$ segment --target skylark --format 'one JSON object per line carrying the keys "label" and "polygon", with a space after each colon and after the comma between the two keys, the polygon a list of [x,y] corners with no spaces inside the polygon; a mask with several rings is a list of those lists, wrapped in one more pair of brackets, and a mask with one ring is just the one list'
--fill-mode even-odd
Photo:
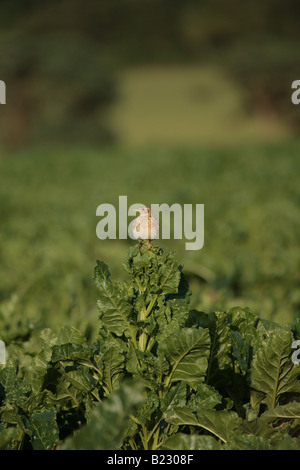
{"label": "skylark", "polygon": [[144,206],[136,210],[141,214],[134,220],[132,228],[134,238],[138,240],[149,240],[150,244],[150,247],[152,247],[152,240],[158,238],[159,234],[159,224],[157,220],[152,216],[150,207]]}

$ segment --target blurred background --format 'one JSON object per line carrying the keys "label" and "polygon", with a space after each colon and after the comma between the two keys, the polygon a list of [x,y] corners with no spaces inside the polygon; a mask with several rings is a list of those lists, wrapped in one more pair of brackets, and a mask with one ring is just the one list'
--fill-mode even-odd
{"label": "blurred background", "polygon": [[299,59],[300,41],[300,3],[295,0],[244,1],[148,0],[101,0],[97,2],[78,0],[29,0],[17,1],[2,0],[0,6],[0,79],[6,83],[6,105],[0,105],[0,339],[26,338],[32,329],[46,326],[56,329],[68,322],[78,326],[90,337],[97,333],[96,295],[92,279],[95,259],[102,259],[109,265],[114,279],[123,278],[122,265],[133,240],[99,241],[96,236],[96,207],[105,202],[117,205],[119,195],[127,195],[129,203],[205,204],[205,243],[201,251],[185,251],[183,239],[158,242],[166,251],[175,249],[193,290],[192,307],[207,311],[226,309],[236,305],[246,307],[265,318],[287,324],[300,317],[300,249],[299,184],[300,108],[291,103],[291,83],[300,77]]}

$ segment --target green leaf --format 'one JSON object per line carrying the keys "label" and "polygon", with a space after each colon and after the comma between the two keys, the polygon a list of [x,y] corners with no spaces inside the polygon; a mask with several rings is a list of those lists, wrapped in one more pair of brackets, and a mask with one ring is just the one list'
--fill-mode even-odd
{"label": "green leaf", "polygon": [[272,450],[272,446],[268,440],[260,436],[250,435],[238,433],[229,440],[224,447],[227,450]]}
{"label": "green leaf", "polygon": [[142,242],[142,252],[140,252],[137,246],[130,248],[128,259],[124,266],[126,270],[137,285],[140,292],[148,291],[146,293],[167,294],[177,294],[181,278],[181,270],[174,256],[174,253],[170,253],[163,255],[162,249],[154,247],[151,251]]}
{"label": "green leaf", "polygon": [[53,448],[54,444],[58,444],[57,443],[59,439],[58,429],[56,421],[56,415],[53,409],[48,411],[37,412],[31,415],[30,421],[27,426],[32,433],[32,443],[34,450],[49,450]]}
{"label": "green leaf", "polygon": [[125,360],[124,356],[117,347],[110,347],[103,356],[101,360],[102,379],[105,385],[107,390],[111,393],[115,390],[119,388],[121,380],[123,377],[125,372],[124,367]]}
{"label": "green leaf", "polygon": [[54,345],[52,350],[52,354],[51,361],[55,363],[61,361],[73,361],[88,360],[92,356],[93,352],[92,348],[87,345],[83,345],[74,343],[67,343],[60,345]]}
{"label": "green leaf", "polygon": [[247,348],[250,346],[255,347],[260,344],[263,334],[260,327],[261,319],[256,315],[250,312],[248,308],[233,307],[229,310],[227,314],[227,323],[231,331],[238,333],[241,338],[243,339],[244,343]]}
{"label": "green leaf", "polygon": [[129,338],[130,337],[135,341],[136,331],[136,326],[132,324],[131,318],[133,311],[128,295],[126,286],[121,283],[111,281],[109,271],[107,265],[101,261],[97,261],[97,265],[94,272],[94,279],[97,289],[98,295],[98,299],[97,303],[99,311],[99,316],[103,324],[107,329],[109,331],[119,336],[124,335]]}
{"label": "green leaf", "polygon": [[1,422],[4,423],[10,424],[14,424],[18,425],[20,429],[24,429],[24,425],[23,421],[21,417],[18,413],[18,410],[12,410],[8,408],[9,409],[4,409],[1,413]]}
{"label": "green leaf", "polygon": [[202,409],[211,409],[222,402],[222,396],[212,387],[204,383],[200,383],[197,387],[196,393],[192,395],[191,399],[189,401],[188,406],[194,411],[198,411]]}
{"label": "green leaf", "polygon": [[278,329],[270,332],[268,338],[262,343],[261,347],[257,352],[252,363],[251,386],[254,390],[264,393],[264,400],[269,410],[277,406],[282,395],[288,392],[300,393],[300,387],[298,378],[299,372],[296,368],[291,359],[292,343],[291,332],[280,329]]}
{"label": "green leaf", "polygon": [[131,374],[138,379],[143,381],[150,389],[157,389],[161,387],[160,382],[161,377],[169,370],[168,364],[162,355],[158,357],[151,353],[146,351],[144,352],[136,349],[131,344],[126,359],[126,370]]}
{"label": "green leaf", "polygon": [[272,409],[268,410],[261,415],[261,419],[268,421],[272,421],[278,419],[299,419],[300,421],[300,402],[294,401],[291,402],[286,404],[278,406]]}
{"label": "green leaf", "polygon": [[167,421],[168,422],[175,425],[186,425],[197,426],[198,422],[196,414],[190,408],[186,407],[179,407],[175,408],[172,408],[167,411],[164,413],[164,417]]}
{"label": "green leaf", "polygon": [[156,336],[158,343],[164,342],[166,337],[173,333],[171,332],[177,333],[184,325],[189,313],[189,303],[187,299],[178,297],[174,296],[160,297],[157,303],[157,308],[154,314],[155,315],[155,319],[158,329]]}
{"label": "green leaf", "polygon": [[264,439],[269,440],[275,436],[277,432],[273,427],[269,425],[267,421],[257,417],[250,421],[242,420],[239,425],[239,435],[249,435],[258,436]]}
{"label": "green leaf", "polygon": [[84,426],[72,436],[66,439],[61,448],[64,450],[118,450],[122,445],[128,426],[131,414],[134,414],[138,406],[144,401],[143,386],[139,383],[134,382],[130,383],[123,383],[119,390],[114,392],[101,403],[96,406],[92,412],[88,423]]}
{"label": "green leaf", "polygon": [[222,445],[215,438],[211,436],[199,435],[195,434],[191,435],[181,433],[177,433],[166,440],[161,448],[163,450],[184,450],[188,451],[201,450],[222,450]]}
{"label": "green leaf", "polygon": [[177,425],[187,425],[200,427],[208,431],[224,442],[228,441],[237,429],[240,423],[240,419],[235,412],[226,411],[202,410],[195,414],[188,408],[184,408],[179,408],[168,411],[165,415],[166,419],[172,424]]}
{"label": "green leaf", "polygon": [[178,382],[180,383],[175,384],[171,387],[166,395],[163,399],[161,404],[161,408],[163,412],[167,411],[170,409],[180,407],[184,407],[186,403],[187,390],[187,386],[182,382]]}
{"label": "green leaf", "polygon": [[181,277],[181,274],[176,261],[173,254],[170,253],[166,256],[163,264],[161,268],[158,284],[161,292],[164,294],[172,294],[177,292]]}
{"label": "green leaf", "polygon": [[1,401],[8,397],[10,393],[14,392],[14,386],[17,379],[16,374],[12,367],[6,367],[1,370],[0,371],[0,395]]}
{"label": "green leaf", "polygon": [[13,427],[7,428],[2,424],[0,424],[0,450],[4,450],[9,448],[9,443],[15,439],[17,438],[17,436],[18,432],[16,427]]}
{"label": "green leaf", "polygon": [[74,370],[70,370],[64,373],[64,374],[63,378],[67,381],[68,381],[77,389],[84,392],[88,392],[92,390],[96,385],[96,382],[92,375],[89,372],[87,368],[82,368],[81,366],[81,368]]}
{"label": "green leaf", "polygon": [[60,345],[68,343],[81,344],[85,342],[85,338],[84,337],[80,331],[74,327],[69,325],[65,325],[65,326],[61,328],[59,332],[57,337],[56,344]]}
{"label": "green leaf", "polygon": [[208,325],[211,341],[211,346],[206,382],[215,384],[220,377],[220,371],[231,366],[230,354],[231,350],[230,330],[227,324],[227,314],[223,312],[216,312],[208,315]]}
{"label": "green leaf", "polygon": [[11,404],[15,404],[19,406],[23,405],[27,401],[27,397],[31,390],[29,383],[25,380],[22,380],[18,378],[13,368],[9,366],[4,368],[0,372],[0,399],[5,400],[5,402],[9,402]]}
{"label": "green leaf", "polygon": [[192,328],[183,328],[177,333],[169,336],[165,339],[164,343],[159,345],[158,350],[159,355],[163,355],[167,360],[171,367],[171,371],[166,380],[166,387],[172,382],[183,381],[194,388],[204,379],[207,367],[208,361],[210,341],[208,330]]}
{"label": "green leaf", "polygon": [[136,413],[136,417],[140,423],[144,424],[150,419],[154,412],[158,409],[160,404],[158,394],[154,391],[150,390],[147,394],[147,397],[140,406],[137,412]]}
{"label": "green leaf", "polygon": [[237,429],[240,422],[240,419],[236,413],[231,411],[227,411],[201,410],[202,411],[197,413],[198,425],[209,431],[214,434],[220,439],[225,442],[235,433]]}

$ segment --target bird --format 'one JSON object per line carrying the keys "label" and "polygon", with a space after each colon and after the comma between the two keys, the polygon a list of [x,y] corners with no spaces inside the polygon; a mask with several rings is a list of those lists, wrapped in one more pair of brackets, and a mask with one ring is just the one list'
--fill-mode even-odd
{"label": "bird", "polygon": [[132,227],[133,235],[136,240],[149,240],[150,246],[151,247],[153,246],[152,241],[153,239],[157,239],[159,235],[159,224],[157,220],[152,216],[150,207],[146,206],[142,206],[135,211],[140,214],[134,221]]}

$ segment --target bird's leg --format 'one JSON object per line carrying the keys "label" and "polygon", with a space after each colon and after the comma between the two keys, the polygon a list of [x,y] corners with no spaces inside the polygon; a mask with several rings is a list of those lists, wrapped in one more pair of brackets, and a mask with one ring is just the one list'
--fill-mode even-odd
{"label": "bird's leg", "polygon": [[139,248],[140,254],[142,252],[141,247],[141,239],[139,239]]}
{"label": "bird's leg", "polygon": [[153,245],[152,240],[149,240],[149,248],[153,248]]}

